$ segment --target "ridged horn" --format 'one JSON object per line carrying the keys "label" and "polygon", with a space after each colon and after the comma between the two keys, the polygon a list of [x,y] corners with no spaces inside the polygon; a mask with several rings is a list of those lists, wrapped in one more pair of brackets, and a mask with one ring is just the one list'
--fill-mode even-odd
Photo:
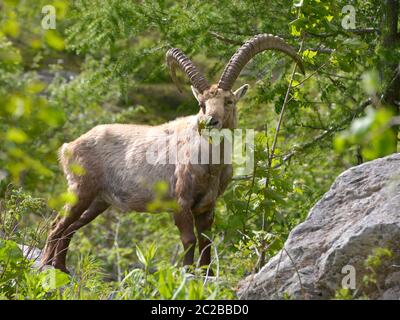
{"label": "ridged horn", "polygon": [[170,73],[172,79],[175,84],[180,92],[182,92],[182,88],[176,76],[176,67],[179,67],[188,77],[191,84],[201,93],[205,90],[209,88],[210,86],[204,77],[200,73],[197,68],[191,60],[180,50],[176,48],[171,48],[166,54],[166,60]]}
{"label": "ridged horn", "polygon": [[268,34],[259,34],[250,39],[243,44],[230,59],[223,72],[218,84],[218,87],[224,90],[231,90],[234,83],[247,63],[256,55],[266,50],[278,50],[283,52],[290,56],[297,64],[303,74],[305,74],[304,66],[300,57],[295,50],[282,39],[282,38]]}

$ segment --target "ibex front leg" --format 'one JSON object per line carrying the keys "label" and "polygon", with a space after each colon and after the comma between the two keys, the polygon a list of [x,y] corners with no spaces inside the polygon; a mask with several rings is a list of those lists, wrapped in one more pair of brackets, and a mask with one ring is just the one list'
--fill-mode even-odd
{"label": "ibex front leg", "polygon": [[185,266],[189,265],[193,265],[194,258],[194,254],[196,243],[196,237],[194,231],[194,222],[193,216],[190,210],[185,210],[178,213],[175,213],[174,216],[175,223],[178,228],[180,233],[180,237],[185,251],[183,263]]}
{"label": "ibex front leg", "polygon": [[178,165],[175,172],[176,180],[175,190],[177,202],[179,209],[174,214],[175,223],[179,230],[182,243],[185,251],[183,263],[185,266],[189,265],[193,265],[196,242],[196,238],[194,230],[194,219],[191,208],[192,208],[193,200],[192,196],[193,194],[192,175],[190,171],[190,165]]}
{"label": "ibex front leg", "polygon": [[[208,234],[211,228],[213,221],[213,215],[214,217],[213,211],[209,212],[198,215],[195,216],[195,221],[196,227],[198,234],[199,244],[200,266],[208,266],[211,261],[211,242]],[[213,275],[213,272],[209,267],[208,272],[209,276]]]}

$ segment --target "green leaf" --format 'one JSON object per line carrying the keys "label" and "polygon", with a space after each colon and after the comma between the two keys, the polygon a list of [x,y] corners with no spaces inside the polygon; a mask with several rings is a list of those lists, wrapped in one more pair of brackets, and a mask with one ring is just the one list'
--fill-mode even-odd
{"label": "green leaf", "polygon": [[22,251],[19,247],[18,244],[13,241],[0,239],[0,262],[3,261],[15,262],[21,259],[23,259],[23,255]]}
{"label": "green leaf", "polygon": [[38,118],[48,124],[49,126],[56,127],[63,123],[65,120],[65,115],[63,111],[53,108],[49,107],[45,107],[40,110],[38,114]]}
{"label": "green leaf", "polygon": [[57,269],[48,269],[42,272],[41,273],[41,284],[44,290],[54,290],[59,288],[70,283],[70,277],[65,273]]}
{"label": "green leaf", "polygon": [[136,253],[139,260],[146,268],[148,265],[148,263],[145,257],[145,256],[139,246],[136,246]]}
{"label": "green leaf", "polygon": [[313,60],[313,59],[317,54],[319,52],[311,50],[308,49],[304,51],[302,55],[304,55],[302,56],[311,60]]}
{"label": "green leaf", "polygon": [[362,77],[362,84],[365,91],[368,95],[374,95],[378,92],[379,88],[379,77],[378,73],[375,69],[374,71],[370,71],[363,74]]}
{"label": "green leaf", "polygon": [[298,29],[297,29],[296,25],[292,24],[291,27],[291,33],[290,31],[291,35],[292,35],[296,37],[300,36],[301,34],[300,30]]}
{"label": "green leaf", "polygon": [[8,140],[14,142],[18,144],[21,144],[27,141],[28,139],[28,137],[25,132],[20,129],[16,128],[11,128],[7,131],[6,138]]}
{"label": "green leaf", "polygon": [[48,45],[52,48],[59,51],[63,50],[65,47],[64,39],[55,31],[53,30],[46,30],[45,35],[45,40]]}
{"label": "green leaf", "polygon": [[375,118],[376,113],[374,109],[372,108],[367,108],[366,112],[367,114],[366,116],[355,120],[352,122],[350,130],[353,135],[358,136],[362,136],[367,133],[373,122]]}
{"label": "green leaf", "polygon": [[76,194],[72,192],[67,192],[69,191],[61,193],[59,196],[58,196],[50,198],[48,201],[48,203],[49,207],[50,207],[57,210],[64,206],[65,204],[74,205],[77,201],[78,199]]}
{"label": "green leaf", "polygon": [[73,174],[74,173],[77,176],[83,176],[87,173],[86,172],[85,168],[81,166],[77,163],[71,163],[69,167],[69,168]]}
{"label": "green leaf", "polygon": [[20,26],[18,22],[13,18],[8,18],[3,24],[0,30],[5,34],[15,38],[19,36],[20,32]]}

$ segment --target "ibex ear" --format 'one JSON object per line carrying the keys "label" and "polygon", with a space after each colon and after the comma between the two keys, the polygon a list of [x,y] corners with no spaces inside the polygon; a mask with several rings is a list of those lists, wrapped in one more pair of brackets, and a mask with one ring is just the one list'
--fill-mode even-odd
{"label": "ibex ear", "polygon": [[192,92],[197,101],[200,103],[200,99],[199,98],[200,92],[193,86],[191,86]]}
{"label": "ibex ear", "polygon": [[242,86],[235,91],[234,94],[237,100],[241,99],[246,93],[249,87],[249,86],[250,85],[246,84]]}

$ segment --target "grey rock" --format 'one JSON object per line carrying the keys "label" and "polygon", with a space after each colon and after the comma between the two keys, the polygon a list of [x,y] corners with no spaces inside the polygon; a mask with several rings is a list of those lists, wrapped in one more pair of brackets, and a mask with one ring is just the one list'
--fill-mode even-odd
{"label": "grey rock", "polygon": [[[355,268],[356,290],[350,290],[354,297],[367,297],[371,299],[400,299],[400,154],[395,154],[390,156],[372,161],[350,169],[342,173],[336,180],[329,190],[311,210],[306,220],[291,231],[282,251],[275,256],[257,273],[246,278],[239,283],[238,295],[242,299],[281,299],[285,297],[296,299],[328,299],[333,298],[338,289],[342,288],[342,280],[349,273],[343,269],[347,264]],[[375,248],[389,248],[393,256],[381,258],[382,263],[375,269],[377,284],[366,283],[363,278],[374,273],[364,264],[367,257],[373,253]]]}

